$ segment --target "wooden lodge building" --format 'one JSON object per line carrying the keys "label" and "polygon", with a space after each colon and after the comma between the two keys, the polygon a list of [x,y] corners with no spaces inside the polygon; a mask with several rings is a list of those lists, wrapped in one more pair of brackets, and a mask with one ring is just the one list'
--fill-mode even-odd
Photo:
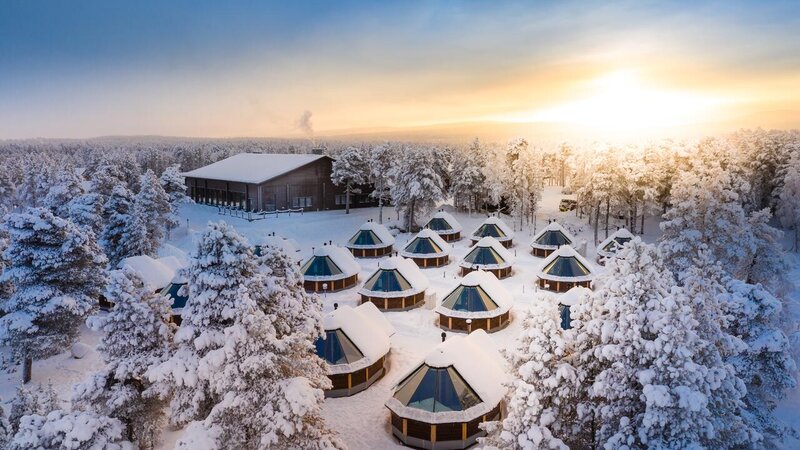
{"label": "wooden lodge building", "polygon": [[[235,208],[259,212],[302,208],[307,211],[343,209],[346,201],[345,186],[335,186],[331,180],[332,164],[334,160],[330,156],[314,154],[270,154],[240,153],[209,165],[181,174],[185,177],[189,195],[196,203]],[[350,207],[376,206],[375,201],[365,194],[351,194]]]}

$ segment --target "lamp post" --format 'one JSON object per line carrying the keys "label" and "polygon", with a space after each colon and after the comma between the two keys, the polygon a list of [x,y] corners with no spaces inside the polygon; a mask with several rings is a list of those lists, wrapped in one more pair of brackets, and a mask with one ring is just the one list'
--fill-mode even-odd
{"label": "lamp post", "polygon": [[328,299],[327,298],[327,293],[328,285],[327,283],[323,283],[322,286],[323,290],[324,300]]}
{"label": "lamp post", "polygon": [[472,323],[472,319],[467,319],[466,321],[468,328],[468,334],[471,333],[472,329],[471,330]]}

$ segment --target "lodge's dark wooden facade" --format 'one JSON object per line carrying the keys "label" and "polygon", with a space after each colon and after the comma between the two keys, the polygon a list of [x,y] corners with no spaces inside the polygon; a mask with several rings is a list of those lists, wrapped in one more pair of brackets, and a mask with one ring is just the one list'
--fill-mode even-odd
{"label": "lodge's dark wooden facade", "polygon": [[368,302],[373,303],[379,310],[386,311],[400,311],[412,309],[422,305],[425,299],[425,291],[419,293],[402,297],[386,297],[372,296],[361,294],[361,304]]}
{"label": "lodge's dark wooden facade", "polygon": [[482,318],[472,319],[471,323],[466,322],[469,319],[448,316],[439,312],[439,327],[448,331],[456,331],[470,333],[475,330],[481,329],[489,333],[501,330],[508,325],[510,317],[510,311],[506,312],[495,317],[487,318]]}
{"label": "lodge's dark wooden facade", "polygon": [[493,268],[489,268],[478,266],[477,269],[473,267],[461,267],[461,275],[462,277],[476,270],[481,270],[492,273],[499,279],[503,279],[511,275],[512,271],[512,267],[508,267],[500,269]]}
{"label": "lodge's dark wooden facade", "polygon": [[538,278],[538,284],[540,288],[554,292],[561,293],[565,292],[574,287],[579,286],[587,288],[591,288],[591,281],[581,281],[577,282],[571,281],[555,281],[547,280],[542,278]]}
{"label": "lodge's dark wooden facade", "polygon": [[436,233],[446,242],[452,242],[457,241],[461,239],[461,231],[457,231],[457,232],[446,233],[438,232]]}
{"label": "lodge's dark wooden facade", "polygon": [[385,368],[386,356],[382,356],[378,361],[369,366],[350,373],[328,375],[333,387],[325,392],[325,397],[343,397],[353,395],[366,389],[385,375]]}
{"label": "lodge's dark wooden facade", "polygon": [[545,249],[534,247],[533,246],[532,251],[533,256],[544,258],[548,256],[553,253],[556,249]]}
{"label": "lodge's dark wooden facade", "polygon": [[391,418],[392,432],[403,444],[418,448],[433,450],[464,449],[474,445],[478,437],[485,436],[485,432],[479,428],[479,424],[488,421],[502,420],[501,404],[498,405],[488,413],[467,422],[432,424],[411,419],[403,418],[392,411]]}
{"label": "lodge's dark wooden facade", "polygon": [[[304,280],[304,287],[306,291],[319,293],[326,292],[335,292],[351,288],[357,284],[358,280],[358,274],[346,278],[327,281],[318,281]],[[323,285],[327,285],[327,289],[323,289]]]}
{"label": "lodge's dark wooden facade", "polygon": [[[331,181],[331,175],[333,159],[326,156],[309,163],[259,184],[191,177],[185,177],[189,196],[197,203],[236,208],[251,211],[269,211],[302,208],[306,211],[313,211],[337,209],[344,209],[345,186],[335,186]],[[376,205],[376,201],[365,194],[351,194],[350,206],[354,208]],[[369,189],[362,189],[362,192],[369,192]]]}
{"label": "lodge's dark wooden facade", "polygon": [[361,258],[376,258],[388,255],[393,252],[393,244],[388,246],[379,248],[358,248],[348,247],[348,249],[354,257]]}
{"label": "lodge's dark wooden facade", "polygon": [[449,256],[445,254],[445,256],[425,258],[419,257],[410,257],[414,263],[416,263],[418,267],[423,268],[434,268],[444,266],[449,264],[450,260]]}

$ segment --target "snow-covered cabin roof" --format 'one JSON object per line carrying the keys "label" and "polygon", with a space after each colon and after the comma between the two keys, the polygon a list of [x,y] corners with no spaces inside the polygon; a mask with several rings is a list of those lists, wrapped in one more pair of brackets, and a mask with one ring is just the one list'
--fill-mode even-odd
{"label": "snow-covered cabin roof", "polygon": [[416,294],[427,289],[430,283],[428,279],[413,261],[397,256],[381,260],[378,268],[367,280],[359,291],[360,294],[381,297],[403,297]]}
{"label": "snow-covered cabin roof", "polygon": [[619,249],[625,243],[633,239],[634,235],[624,228],[620,228],[598,245],[597,250],[598,257],[599,256],[608,258],[613,256]]}
{"label": "snow-covered cabin roof", "polygon": [[500,241],[507,241],[513,239],[514,235],[513,231],[502,219],[493,216],[488,218],[472,232],[472,238],[492,237]]}
{"label": "snow-covered cabin roof", "polygon": [[575,286],[564,293],[557,296],[557,300],[560,304],[568,306],[573,306],[577,304],[586,296],[590,295],[592,291],[588,288],[581,286]]}
{"label": "snow-covered cabin roof", "polygon": [[534,236],[530,245],[534,248],[549,250],[553,250],[564,245],[572,245],[575,241],[569,232],[557,222],[551,222]]}
{"label": "snow-covered cabin roof", "polygon": [[376,248],[383,248],[394,244],[395,239],[385,226],[376,222],[365,222],[351,238],[348,242],[347,248],[369,249]]}
{"label": "snow-covered cabin roof", "polygon": [[448,234],[462,231],[462,225],[450,214],[444,211],[439,211],[431,217],[431,219],[426,223],[425,227],[433,230],[438,233],[444,233]]}
{"label": "snow-covered cabin roof", "polygon": [[485,269],[500,269],[510,267],[514,261],[513,255],[496,239],[492,237],[484,237],[477,242],[469,251],[458,266],[468,268],[478,266]]}
{"label": "snow-covered cabin roof", "polygon": [[260,237],[255,240],[255,252],[256,256],[260,256],[262,247],[268,246],[281,249],[288,255],[291,257],[295,257],[296,253],[300,251],[297,241],[293,239],[289,239],[274,235],[266,235]]}
{"label": "snow-covered cabin roof", "polygon": [[[506,394],[507,388],[502,384],[510,379],[503,367],[503,361],[490,337],[482,330],[477,330],[466,336],[452,336],[439,345],[411,370],[401,377],[395,387],[394,395],[386,403],[387,407],[400,416],[433,424],[441,423],[466,422],[487,413],[497,406]],[[450,392],[443,392],[430,386],[420,386],[425,383],[436,383],[440,386],[449,386],[451,382],[454,389]],[[425,376],[433,368],[435,376]],[[449,395],[453,390],[457,396]],[[443,394],[437,398],[436,392]]]}
{"label": "snow-covered cabin roof", "polygon": [[259,184],[282,175],[318,160],[327,157],[323,155],[303,154],[274,154],[240,153],[203,167],[180,174],[185,177],[199,178]]}
{"label": "snow-covered cabin roof", "polygon": [[118,265],[118,268],[129,267],[137,273],[142,279],[146,287],[154,291],[166,287],[175,276],[177,271],[181,265],[177,258],[171,257],[156,259],[146,255],[140,255],[122,259]]}
{"label": "snow-covered cabin roof", "polygon": [[594,276],[592,272],[593,266],[573,248],[569,246],[562,246],[556,250],[543,260],[539,267],[537,275],[540,278],[555,281],[566,281],[570,282],[591,281]]}
{"label": "snow-covered cabin roof", "polygon": [[443,240],[435,230],[425,228],[421,230],[415,237],[411,239],[400,254],[406,257],[414,257],[433,258],[449,255],[452,249],[451,245]]}
{"label": "snow-covered cabin roof", "polygon": [[502,285],[495,275],[490,272],[479,270],[471,272],[461,279],[458,285],[445,296],[436,307],[435,311],[451,317],[464,318],[484,318],[495,317],[509,311],[513,303],[513,298],[509,291]]}
{"label": "snow-covered cabin roof", "polygon": [[[395,329],[373,303],[367,302],[355,308],[345,305],[325,315],[323,322],[326,333],[326,339],[318,339],[316,343],[317,354],[328,362],[328,374],[348,373],[371,365],[390,351],[390,337],[395,333]],[[349,344],[355,345],[355,352],[348,348]],[[339,362],[334,364],[331,360]],[[348,360],[354,357],[358,359]]]}
{"label": "snow-covered cabin roof", "polygon": [[314,249],[313,254],[302,266],[301,271],[305,280],[316,281],[327,281],[343,279],[357,274],[360,270],[360,266],[350,252],[344,248],[333,245],[325,245]]}

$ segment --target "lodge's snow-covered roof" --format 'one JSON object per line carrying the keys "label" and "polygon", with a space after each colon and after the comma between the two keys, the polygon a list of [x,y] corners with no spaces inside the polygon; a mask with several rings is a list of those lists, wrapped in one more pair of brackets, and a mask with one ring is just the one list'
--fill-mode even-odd
{"label": "lodge's snow-covered roof", "polygon": [[464,258],[459,264],[460,267],[471,268],[476,266],[485,269],[501,269],[512,266],[514,259],[513,255],[496,239],[492,237],[483,237],[472,247]]}
{"label": "lodge's snow-covered roof", "polygon": [[397,256],[381,260],[377,270],[367,278],[367,280],[358,293],[370,296],[385,297],[403,297],[416,294],[423,291],[429,287],[430,281],[413,261]]}
{"label": "lodge's snow-covered roof", "polygon": [[[348,248],[366,249],[379,248],[384,248],[394,244],[395,239],[385,226],[376,222],[365,222],[351,238],[346,246]],[[372,236],[378,239],[376,242]]]}
{"label": "lodge's snow-covered roof", "polygon": [[[435,311],[451,317],[476,319],[494,317],[501,315],[510,310],[513,304],[513,297],[510,293],[497,278],[493,273],[480,270],[469,273],[460,280],[459,284],[439,301]],[[444,302],[453,294],[463,288],[479,288],[488,295],[492,302],[497,305],[496,309],[484,311],[475,311],[457,310],[444,306]]]}
{"label": "lodge's snow-covered roof", "polygon": [[[335,245],[324,245],[314,249],[313,254],[302,266],[303,275],[305,280],[316,281],[329,281],[347,278],[357,274],[360,270],[360,265],[348,250]],[[309,274],[309,270],[315,267],[314,262],[318,259],[330,261],[333,265],[334,272],[327,274]],[[329,266],[325,263],[324,266]]]}
{"label": "lodge's snow-covered roof", "polygon": [[183,266],[178,259],[170,256],[162,258],[156,259],[146,255],[139,255],[122,259],[118,265],[118,268],[128,267],[135,271],[142,279],[146,287],[154,291],[166,287],[176,275],[177,271]]}
{"label": "lodge's snow-covered roof", "polygon": [[386,406],[400,416],[433,424],[442,423],[465,422],[487,413],[497,406],[508,390],[503,383],[509,380],[509,376],[503,368],[503,361],[492,339],[482,330],[476,330],[466,336],[452,336],[440,344],[423,359],[398,379],[395,385],[395,392],[405,380],[423,365],[433,368],[446,368],[452,366],[455,370],[480,399],[480,403],[465,410],[433,412],[406,406],[393,396],[386,402]]}
{"label": "lodge's snow-covered roof", "polygon": [[249,153],[240,153],[203,167],[181,174],[188,177],[230,181],[259,184],[318,160],[327,157],[323,155],[305,154],[271,154]]}
{"label": "lodge's snow-covered roof", "polygon": [[425,226],[428,228],[432,229],[438,233],[444,233],[449,234],[459,232],[462,230],[461,224],[450,214],[444,211],[439,211],[431,217]]}
{"label": "lodge's snow-covered roof", "polygon": [[327,365],[329,374],[348,373],[371,365],[390,351],[390,336],[395,335],[395,329],[373,303],[367,302],[354,308],[344,305],[325,315],[323,321],[325,331],[340,329],[361,352],[365,357],[350,364]]}
{"label": "lodge's snow-covered roof", "polygon": [[572,245],[575,241],[569,232],[557,222],[551,222],[534,236],[530,245],[533,248],[548,250],[553,250],[563,245]]}
{"label": "lodge's snow-covered roof", "polygon": [[570,289],[564,293],[557,296],[557,301],[561,304],[567,306],[573,306],[578,304],[582,299],[591,294],[591,289],[581,286],[575,286]]}
{"label": "lodge's snow-covered roof", "polygon": [[556,250],[543,260],[537,271],[537,276],[542,279],[554,281],[576,282],[589,281],[593,280],[593,266],[573,248],[569,246],[562,246]]}
{"label": "lodge's snow-covered roof", "polygon": [[625,228],[620,228],[599,244],[597,248],[597,252],[598,256],[609,258],[615,254],[616,252],[624,243],[629,241],[634,238],[633,234]]}
{"label": "lodge's snow-covered roof", "polygon": [[406,257],[429,258],[439,257],[449,255],[452,249],[451,245],[443,240],[435,230],[425,228],[421,230],[416,236],[412,238],[400,253],[401,255]]}
{"label": "lodge's snow-covered roof", "polygon": [[[493,216],[488,218],[472,232],[471,237],[476,238],[489,236],[494,237],[499,241],[507,241],[513,239],[514,235],[513,231],[503,220],[498,217]],[[502,236],[495,236],[492,234],[487,234],[487,232],[493,229],[497,229],[501,232]]]}

